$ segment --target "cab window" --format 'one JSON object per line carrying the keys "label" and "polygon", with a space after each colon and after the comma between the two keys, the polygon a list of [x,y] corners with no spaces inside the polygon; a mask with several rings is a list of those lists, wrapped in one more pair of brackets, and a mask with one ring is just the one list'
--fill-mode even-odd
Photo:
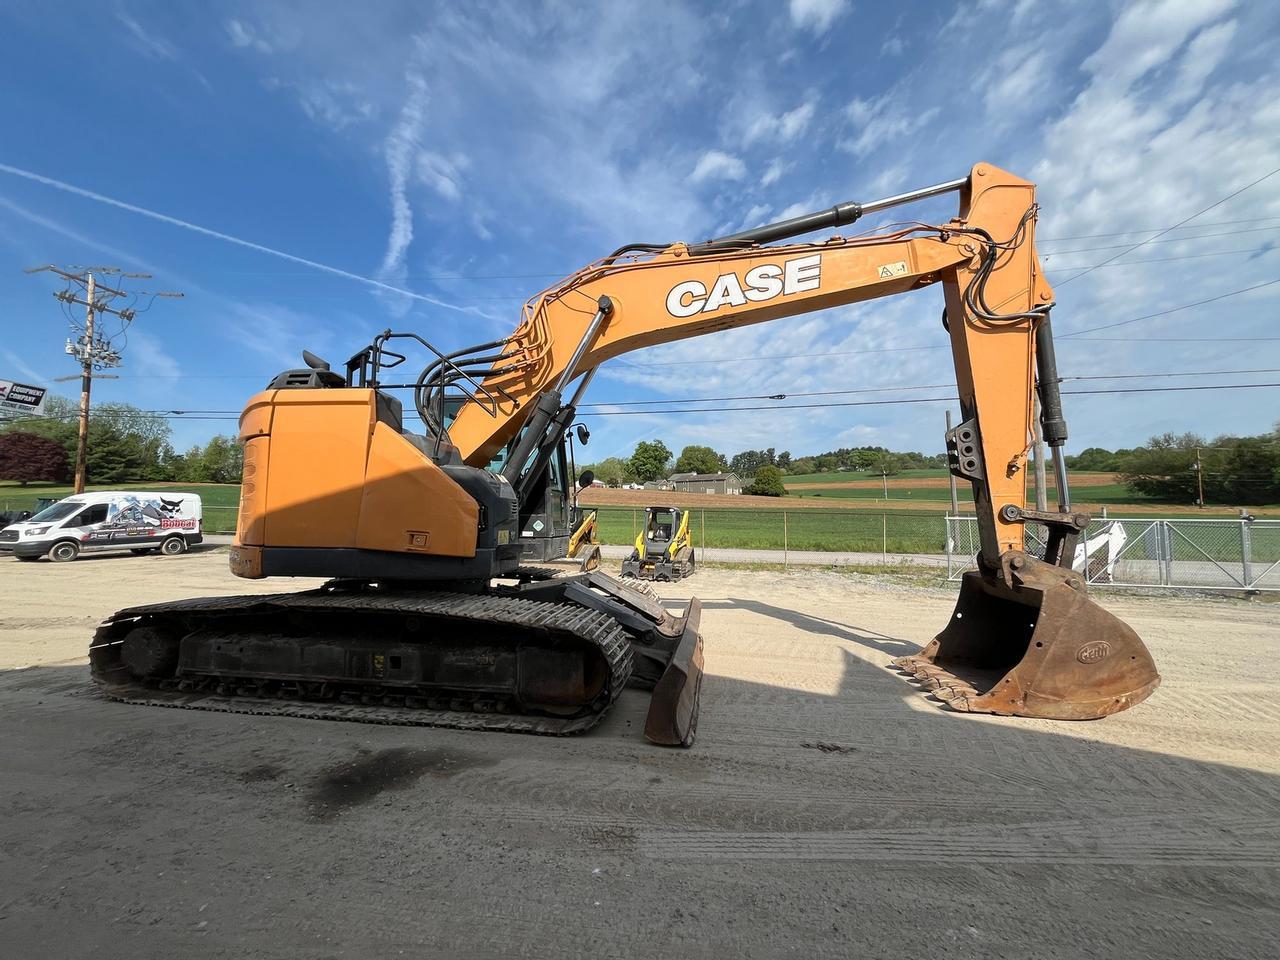
{"label": "cab window", "polygon": [[90,506],[72,520],[68,522],[67,526],[88,526],[104,522],[107,518],[108,504],[103,503]]}
{"label": "cab window", "polygon": [[82,501],[70,501],[64,500],[53,504],[29,518],[29,522],[48,522],[62,520],[73,513],[82,506]]}

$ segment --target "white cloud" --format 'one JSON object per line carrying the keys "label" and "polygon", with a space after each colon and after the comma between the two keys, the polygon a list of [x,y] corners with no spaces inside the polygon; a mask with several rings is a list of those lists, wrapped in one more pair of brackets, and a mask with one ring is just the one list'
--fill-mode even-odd
{"label": "white cloud", "polygon": [[698,161],[690,177],[693,183],[701,183],[711,180],[742,180],[747,173],[743,161],[736,157],[718,150],[711,150],[704,153]]}
{"label": "white cloud", "polygon": [[155,336],[136,329],[130,329],[128,339],[128,347],[124,352],[126,365],[130,371],[130,375],[161,379],[177,379],[182,373],[178,360],[163,349]]}
{"label": "white cloud", "polygon": [[760,186],[765,187],[770,186],[781,178],[786,168],[784,164],[778,160],[774,160],[768,167],[760,180]]}
{"label": "white cloud", "polygon": [[901,37],[895,34],[890,36],[882,45],[881,51],[884,56],[899,56],[904,52],[905,44]]}
{"label": "white cloud", "polygon": [[748,144],[764,140],[771,140],[786,144],[794,140],[806,131],[815,115],[817,107],[817,96],[811,96],[798,106],[789,111],[778,114],[762,104],[754,103],[746,107],[747,120],[741,134],[743,141]]}
{"label": "white cloud", "polygon": [[134,47],[153,59],[174,60],[178,59],[178,50],[170,41],[154,33],[149,32],[139,23],[122,10],[117,9],[115,15],[118,21],[124,25],[131,35]]}
{"label": "white cloud", "polygon": [[252,27],[248,24],[238,19],[230,19],[225,23],[225,28],[233,45],[238,48],[251,48],[259,53],[268,54],[273,53],[273,46]]}
{"label": "white cloud", "polygon": [[378,113],[377,107],[360,93],[353,83],[325,80],[315,83],[290,84],[297,93],[301,107],[310,120],[336,131],[340,131],[353,124],[373,119]]}
{"label": "white cloud", "polygon": [[[227,333],[237,342],[284,368],[298,365],[301,350],[305,348],[322,356],[329,355],[336,342],[332,332],[315,317],[289,308],[266,302],[231,302],[225,312]],[[340,349],[346,349],[350,344],[344,343]]]}
{"label": "white cloud", "polygon": [[978,86],[982,91],[989,122],[993,121],[1009,127],[1028,114],[1042,112],[1051,102],[1055,86],[1058,82],[1057,70],[1063,53],[1062,48],[1047,48],[1040,37],[1023,44],[1015,44],[999,55],[985,72]]}
{"label": "white cloud", "polygon": [[385,253],[379,273],[383,276],[395,276],[403,272],[405,254],[414,236],[412,208],[408,196],[408,181],[414,159],[420,148],[420,139],[425,131],[428,98],[426,82],[420,74],[410,71],[406,78],[409,91],[401,110],[399,119],[384,143],[384,156],[388,172],[392,220]]}
{"label": "white cloud", "polygon": [[807,29],[817,36],[827,32],[835,21],[849,9],[849,0],[790,0],[789,8],[792,24],[799,29]]}
{"label": "white cloud", "polygon": [[1175,102],[1182,102],[1199,96],[1208,78],[1223,62],[1237,29],[1236,21],[1228,20],[1202,30],[1190,43],[1181,61],[1169,97]]}
{"label": "white cloud", "polygon": [[[43,383],[46,378],[24,362],[22,358],[12,351],[3,348],[0,353],[10,367],[33,384]],[[11,379],[11,375],[4,378]]]}
{"label": "white cloud", "polygon": [[469,160],[464,154],[456,153],[449,158],[431,151],[422,151],[416,158],[416,172],[418,179],[439,194],[449,200],[459,200],[462,195],[461,185],[463,172],[469,165]]}
{"label": "white cloud", "polygon": [[914,133],[931,123],[941,112],[937,106],[920,111],[913,110],[905,99],[892,91],[871,100],[856,98],[846,107],[846,115],[853,129],[850,137],[841,141],[840,146],[861,157]]}
{"label": "white cloud", "polygon": [[1113,25],[1105,43],[1082,63],[1083,69],[1093,76],[1095,85],[1120,94],[1145,74],[1167,63],[1194,32],[1218,19],[1236,5],[1234,0],[1200,0],[1192,4],[1181,0],[1149,0],[1127,6]]}

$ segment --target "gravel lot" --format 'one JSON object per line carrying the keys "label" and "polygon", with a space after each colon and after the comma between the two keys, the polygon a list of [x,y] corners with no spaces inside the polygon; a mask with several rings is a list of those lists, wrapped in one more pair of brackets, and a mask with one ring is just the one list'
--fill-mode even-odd
{"label": "gravel lot", "polygon": [[95,557],[63,565],[0,563],[0,953],[6,956],[111,958],[676,957],[1273,957],[1280,920],[1280,713],[1274,680],[1280,643],[1280,606],[1235,600],[1104,597],[1150,645],[1165,682],[1147,704],[1103,721],[1075,724],[951,714],[886,666],[923,643],[947,620],[955,592],[834,573],[707,570],[661,594],[676,607],[693,591],[703,598],[707,672],[698,742],[689,752],[654,749],[640,735],[647,696],[629,691],[603,725],[587,737],[563,739],[263,718],[125,706],[100,699],[90,687],[84,652],[98,619],[122,605],[188,596],[281,590],[280,584],[235,581],[221,549],[175,558]]}

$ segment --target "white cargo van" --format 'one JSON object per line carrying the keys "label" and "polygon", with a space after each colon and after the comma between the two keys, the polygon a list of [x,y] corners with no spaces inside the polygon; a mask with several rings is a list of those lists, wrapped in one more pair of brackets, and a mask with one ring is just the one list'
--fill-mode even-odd
{"label": "white cargo van", "polygon": [[135,491],[81,493],[54,503],[25,521],[9,525],[0,531],[0,550],[11,552],[20,560],[35,560],[47,554],[51,560],[61,562],[73,560],[84,550],[127,549],[139,554],[156,551],[169,555],[182,554],[190,545],[202,542],[202,504],[199,495],[184,493],[154,493]]}

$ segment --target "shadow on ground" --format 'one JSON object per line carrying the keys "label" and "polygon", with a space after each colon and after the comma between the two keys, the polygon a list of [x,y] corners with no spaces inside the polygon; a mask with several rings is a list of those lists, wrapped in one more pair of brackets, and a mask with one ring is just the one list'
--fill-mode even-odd
{"label": "shadow on ground", "polygon": [[[102,699],[89,686],[86,667],[37,668],[0,674],[2,796],[0,933],[16,956],[254,957],[423,956],[653,957],[1042,956],[1268,956],[1280,915],[1271,893],[1280,877],[1280,778],[1248,769],[1088,740],[1088,726],[974,717],[937,709],[886,663],[916,645],[853,625],[743,599],[707,601],[707,613],[731,608],[786,626],[814,656],[781,664],[832,681],[829,693],[708,674],[697,743],[689,752],[650,747],[640,736],[648,697],[630,690],[595,733],[560,739],[129,707]],[[1153,702],[1102,723],[1161,723],[1175,733],[1178,713]],[[1226,702],[1243,724],[1274,723],[1274,708]],[[1207,697],[1186,709],[1220,709]]]}

